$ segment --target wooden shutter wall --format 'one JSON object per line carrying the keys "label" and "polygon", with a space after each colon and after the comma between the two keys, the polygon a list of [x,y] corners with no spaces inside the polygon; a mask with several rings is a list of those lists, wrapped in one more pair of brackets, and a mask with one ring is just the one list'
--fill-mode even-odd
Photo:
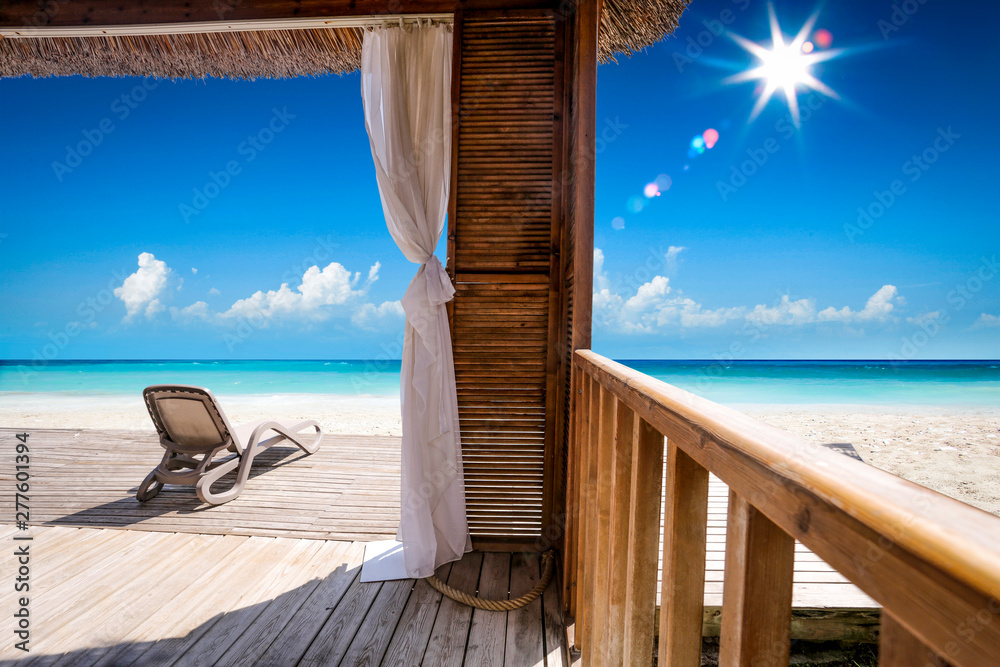
{"label": "wooden shutter wall", "polygon": [[562,44],[552,12],[516,17],[479,12],[456,14],[455,119],[453,194],[449,234],[449,268],[457,286],[451,321],[452,325],[469,524],[478,547],[549,545],[539,538],[547,526],[552,499],[560,486],[558,469],[563,437],[560,409],[564,408],[566,320],[561,291],[565,268],[561,262],[562,226],[560,206],[562,68],[556,56]]}

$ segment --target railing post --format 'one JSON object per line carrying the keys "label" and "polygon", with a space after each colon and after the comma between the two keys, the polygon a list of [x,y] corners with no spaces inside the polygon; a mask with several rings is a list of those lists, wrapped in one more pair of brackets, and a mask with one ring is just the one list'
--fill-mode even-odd
{"label": "railing post", "polygon": [[597,419],[594,409],[594,398],[596,383],[590,375],[586,374],[583,379],[583,394],[581,405],[583,416],[581,427],[581,447],[578,472],[579,488],[579,501],[578,514],[580,518],[580,528],[577,545],[577,585],[574,642],[577,648],[582,648],[585,644],[590,597],[588,571],[592,568],[588,545],[592,538],[591,499],[593,488],[591,481],[591,461],[594,449],[594,431]]}
{"label": "railing post", "polygon": [[622,664],[630,666],[652,663],[654,641],[656,593],[663,463],[663,436],[644,420],[636,416],[633,421],[634,436],[629,505],[631,509],[629,526],[625,621],[626,625],[624,659]]}
{"label": "railing post", "polygon": [[585,664],[600,664],[602,641],[606,628],[608,605],[610,526],[615,423],[615,405],[617,401],[613,393],[598,384],[597,390],[598,416],[598,426],[596,442],[596,468],[592,484],[595,492],[592,515],[595,528],[589,546],[589,558],[593,563],[592,575],[588,580],[591,605],[587,623],[588,631],[583,649]]}
{"label": "railing post", "polygon": [[794,560],[794,539],[739,495],[730,490],[728,514],[720,652],[720,663],[732,667],[751,667],[787,665],[789,660],[790,629]]}
{"label": "railing post", "polygon": [[692,459],[672,441],[668,440],[667,449],[666,493],[660,623],[659,664],[681,667],[688,666],[696,667],[701,664],[706,552],[709,474],[707,470]]}
{"label": "railing post", "polygon": [[601,652],[606,663],[612,665],[622,665],[624,660],[627,588],[624,584],[628,576],[628,565],[632,555],[629,549],[629,532],[630,526],[632,469],[635,415],[633,411],[620,401],[616,401],[616,411],[613,454],[611,464],[612,479],[611,492],[608,588],[607,586],[608,614],[604,627]]}
{"label": "railing post", "polygon": [[879,638],[880,645],[879,656],[879,667],[946,667],[950,664],[941,658],[888,613],[882,610]]}
{"label": "railing post", "polygon": [[580,518],[578,464],[581,449],[580,444],[582,416],[582,370],[574,364],[571,368],[570,423],[570,432],[567,450],[566,475],[566,515],[564,524],[566,528],[563,559],[563,606],[565,612],[575,615],[577,544]]}

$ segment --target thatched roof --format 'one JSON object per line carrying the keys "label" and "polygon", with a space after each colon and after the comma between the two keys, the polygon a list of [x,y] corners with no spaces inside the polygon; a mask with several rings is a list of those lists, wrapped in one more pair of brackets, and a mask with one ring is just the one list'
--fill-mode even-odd
{"label": "thatched roof", "polygon": [[332,73],[340,74],[356,70],[360,66],[362,28],[320,28],[319,29],[265,30],[184,34],[31,38],[0,39],[0,77],[28,74],[35,77],[60,76],[79,74],[86,76],[144,76],[172,78],[191,78],[214,77],[236,79],[281,78]]}
{"label": "thatched roof", "polygon": [[[239,30],[212,32],[157,34],[115,34],[98,36],[0,37],[0,78],[27,74],[36,77],[76,75],[93,76],[147,76],[173,78],[201,78],[206,76],[238,79],[277,78],[351,72],[359,68],[362,39],[362,27],[318,27],[281,30]],[[690,0],[603,0],[599,37],[599,56],[602,63],[615,62],[617,56],[635,53],[659,41],[676,29],[679,18]]]}

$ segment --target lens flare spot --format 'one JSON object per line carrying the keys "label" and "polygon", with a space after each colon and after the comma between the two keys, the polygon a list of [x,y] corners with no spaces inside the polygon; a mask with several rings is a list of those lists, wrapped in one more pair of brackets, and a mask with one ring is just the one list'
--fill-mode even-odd
{"label": "lens flare spot", "polygon": [[669,190],[672,184],[672,180],[669,175],[661,174],[655,179],[655,183],[657,187],[660,192],[664,192]]}
{"label": "lens flare spot", "polygon": [[634,213],[638,213],[642,211],[644,207],[644,200],[642,197],[634,196],[629,199],[626,207],[630,212]]}
{"label": "lens flare spot", "polygon": [[696,149],[696,150],[704,148],[705,144],[705,139],[701,136],[696,136],[691,143],[692,148]]}
{"label": "lens flare spot", "polygon": [[643,191],[646,198],[653,198],[659,194],[659,189],[656,182],[646,184]]}
{"label": "lens flare spot", "polygon": [[813,40],[820,48],[827,49],[832,45],[833,37],[831,32],[825,29],[820,29],[815,32],[813,36]]}
{"label": "lens flare spot", "polygon": [[814,46],[812,42],[807,41],[802,44],[801,49],[804,53],[810,53],[814,50]]}
{"label": "lens flare spot", "polygon": [[616,230],[621,230],[625,228],[625,220],[620,215],[612,219],[611,224],[612,228]]}
{"label": "lens flare spot", "polygon": [[712,149],[717,142],[719,138],[719,133],[714,129],[710,128],[704,132],[703,137],[705,144],[708,149]]}

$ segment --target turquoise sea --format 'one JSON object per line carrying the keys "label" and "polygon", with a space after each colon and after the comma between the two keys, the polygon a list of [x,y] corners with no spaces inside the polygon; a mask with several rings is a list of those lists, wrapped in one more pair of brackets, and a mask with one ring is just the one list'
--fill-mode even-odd
{"label": "turquoise sea", "polygon": [[[965,406],[981,408],[1000,407],[1000,361],[798,361],[622,360],[625,365],[723,404],[841,404]],[[16,401],[18,396],[58,395],[62,397],[139,396],[146,385],[164,383],[204,385],[221,395],[316,394],[350,396],[398,396],[400,361],[374,360],[262,361],[148,361],[53,361],[44,365],[21,361],[0,361],[0,400]]]}

